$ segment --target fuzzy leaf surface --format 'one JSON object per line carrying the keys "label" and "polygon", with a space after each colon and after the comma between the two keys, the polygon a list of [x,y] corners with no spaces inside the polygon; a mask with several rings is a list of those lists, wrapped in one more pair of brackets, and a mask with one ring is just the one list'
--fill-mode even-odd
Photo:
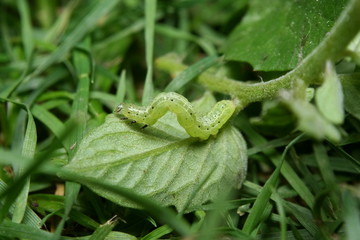
{"label": "fuzzy leaf surface", "polygon": [[[247,166],[246,144],[241,134],[233,127],[228,125],[222,129],[216,138],[212,137],[206,141],[200,142],[188,136],[185,131],[177,122],[175,114],[168,113],[152,126],[142,130],[140,125],[123,121],[112,114],[108,115],[104,124],[92,131],[81,143],[73,159],[65,168],[82,175],[99,179],[105,179],[115,185],[131,189],[136,193],[150,198],[165,206],[174,206],[179,210],[193,209],[206,202],[213,200],[231,186],[239,187],[245,178]],[[120,205],[130,207],[140,207],[123,198],[119,198],[102,189],[88,184],[89,188],[100,195]],[[204,100],[197,105],[206,110],[209,103],[214,104],[213,100]]]}
{"label": "fuzzy leaf surface", "polygon": [[225,50],[225,58],[228,60],[249,62],[257,71],[282,71],[292,69],[317,46],[331,28],[343,9],[347,1],[345,0],[327,0],[307,1],[293,0],[295,1],[279,0],[272,0],[270,5],[261,0],[251,0],[249,4],[248,12],[232,33]]}

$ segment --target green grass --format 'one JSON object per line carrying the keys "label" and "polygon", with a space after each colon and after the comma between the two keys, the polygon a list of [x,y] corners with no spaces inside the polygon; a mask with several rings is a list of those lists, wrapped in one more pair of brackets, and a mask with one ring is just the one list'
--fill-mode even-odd
{"label": "green grass", "polygon": [[[301,11],[294,15],[294,21],[304,21],[303,30],[296,25],[291,39],[286,39],[291,22],[275,22],[269,27],[267,16],[258,0],[247,1],[211,0],[192,1],[180,0],[165,1],[105,0],[45,1],[3,0],[0,4],[0,239],[144,239],[343,239],[356,240],[360,234],[360,193],[359,189],[360,161],[360,111],[357,99],[360,93],[359,74],[360,44],[354,40],[351,50],[345,47],[359,31],[359,18],[355,10],[360,8],[360,0],[339,1],[327,0],[320,1],[325,7],[311,8],[306,17],[311,27],[307,36],[303,35],[307,25]],[[113,179],[90,176],[64,168],[76,155],[87,135],[101,126],[119,103],[126,102],[146,105],[160,92],[175,91],[194,101],[211,91],[218,100],[233,99],[237,106],[237,111],[230,123],[243,134],[247,144],[248,165],[246,178],[240,189],[225,190],[211,201],[195,207],[191,204],[197,192],[207,184],[218,165],[211,165],[190,193],[184,197],[185,207],[179,211],[173,206],[163,206],[163,202],[139,194],[137,189],[115,184]],[[335,81],[342,84],[342,89],[331,89],[341,96],[332,100],[344,102],[335,112],[345,111],[343,122],[334,124],[315,109],[322,108],[313,100],[305,101],[304,89],[308,87],[317,89],[323,82],[325,62],[331,59],[338,74]],[[314,106],[316,116],[332,126],[342,139],[337,142],[312,133],[327,130],[301,119],[295,112],[294,100]],[[298,8],[282,0],[273,0],[285,8],[278,8],[279,16],[292,16],[292,10]],[[199,143],[195,138],[178,145],[178,151],[198,145],[211,148],[207,141]],[[138,146],[131,146],[125,134],[118,149],[134,149],[134,155]],[[129,208],[118,204],[123,197],[142,209]],[[338,17],[347,4],[352,6],[339,20],[330,18],[336,13]],[[273,26],[279,27],[281,34],[265,31]],[[158,176],[179,174],[164,169]],[[170,125],[168,136],[179,136]],[[275,46],[266,39],[283,39]],[[326,36],[320,33],[329,31],[334,24],[338,26]],[[254,38],[250,40],[243,34],[244,29]],[[166,198],[181,197],[174,192]],[[158,157],[148,155],[155,164]],[[298,129],[299,120],[306,128]],[[279,90],[287,91],[279,97]],[[136,124],[129,127],[138,131]],[[329,18],[324,26],[324,16]],[[112,196],[111,201],[103,196]],[[243,20],[244,26],[237,27]],[[301,78],[303,83],[294,82]],[[269,6],[269,12],[276,11]],[[236,40],[236,35],[244,38]]]}

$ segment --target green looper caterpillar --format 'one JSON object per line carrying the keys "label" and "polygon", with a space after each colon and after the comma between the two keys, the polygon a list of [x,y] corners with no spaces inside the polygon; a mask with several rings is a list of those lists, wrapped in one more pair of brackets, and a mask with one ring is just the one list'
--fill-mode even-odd
{"label": "green looper caterpillar", "polygon": [[162,93],[155,97],[151,104],[146,107],[141,107],[131,104],[123,103],[117,106],[113,113],[121,114],[134,122],[145,124],[145,127],[154,124],[155,122],[169,111],[173,112],[177,117],[178,122],[186,131],[190,136],[199,138],[199,139],[204,140],[208,139],[210,135],[216,135],[221,128],[230,118],[233,114],[236,107],[233,101],[229,100],[224,100],[217,102],[213,108],[205,115],[202,115],[196,112],[190,102],[183,96],[174,92],[168,92],[166,93]]}

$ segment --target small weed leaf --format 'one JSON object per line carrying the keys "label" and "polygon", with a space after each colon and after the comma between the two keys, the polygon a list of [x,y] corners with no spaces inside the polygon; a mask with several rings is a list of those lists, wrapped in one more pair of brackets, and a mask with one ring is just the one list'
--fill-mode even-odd
{"label": "small weed leaf", "polygon": [[[204,203],[213,200],[231,186],[239,187],[245,178],[247,166],[246,144],[241,134],[233,127],[227,124],[216,137],[211,137],[207,141],[199,142],[194,138],[189,137],[184,130],[177,122],[174,113],[168,113],[154,125],[143,130],[139,124],[130,124],[112,114],[107,117],[105,123],[85,137],[73,159],[65,168],[81,175],[107,181],[115,185],[127,188],[131,188],[134,192],[154,200],[165,206],[173,205],[180,211],[184,211],[188,208],[194,209]],[[132,203],[124,198],[119,198],[100,188],[85,184],[92,190],[102,196],[120,205],[131,207],[141,207]]]}

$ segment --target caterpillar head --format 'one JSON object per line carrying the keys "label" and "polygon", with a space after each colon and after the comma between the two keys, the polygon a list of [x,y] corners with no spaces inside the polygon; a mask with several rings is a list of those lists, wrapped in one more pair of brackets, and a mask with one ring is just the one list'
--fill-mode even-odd
{"label": "caterpillar head", "polygon": [[116,113],[120,113],[123,108],[124,108],[123,104],[119,104],[114,110],[113,112]]}

